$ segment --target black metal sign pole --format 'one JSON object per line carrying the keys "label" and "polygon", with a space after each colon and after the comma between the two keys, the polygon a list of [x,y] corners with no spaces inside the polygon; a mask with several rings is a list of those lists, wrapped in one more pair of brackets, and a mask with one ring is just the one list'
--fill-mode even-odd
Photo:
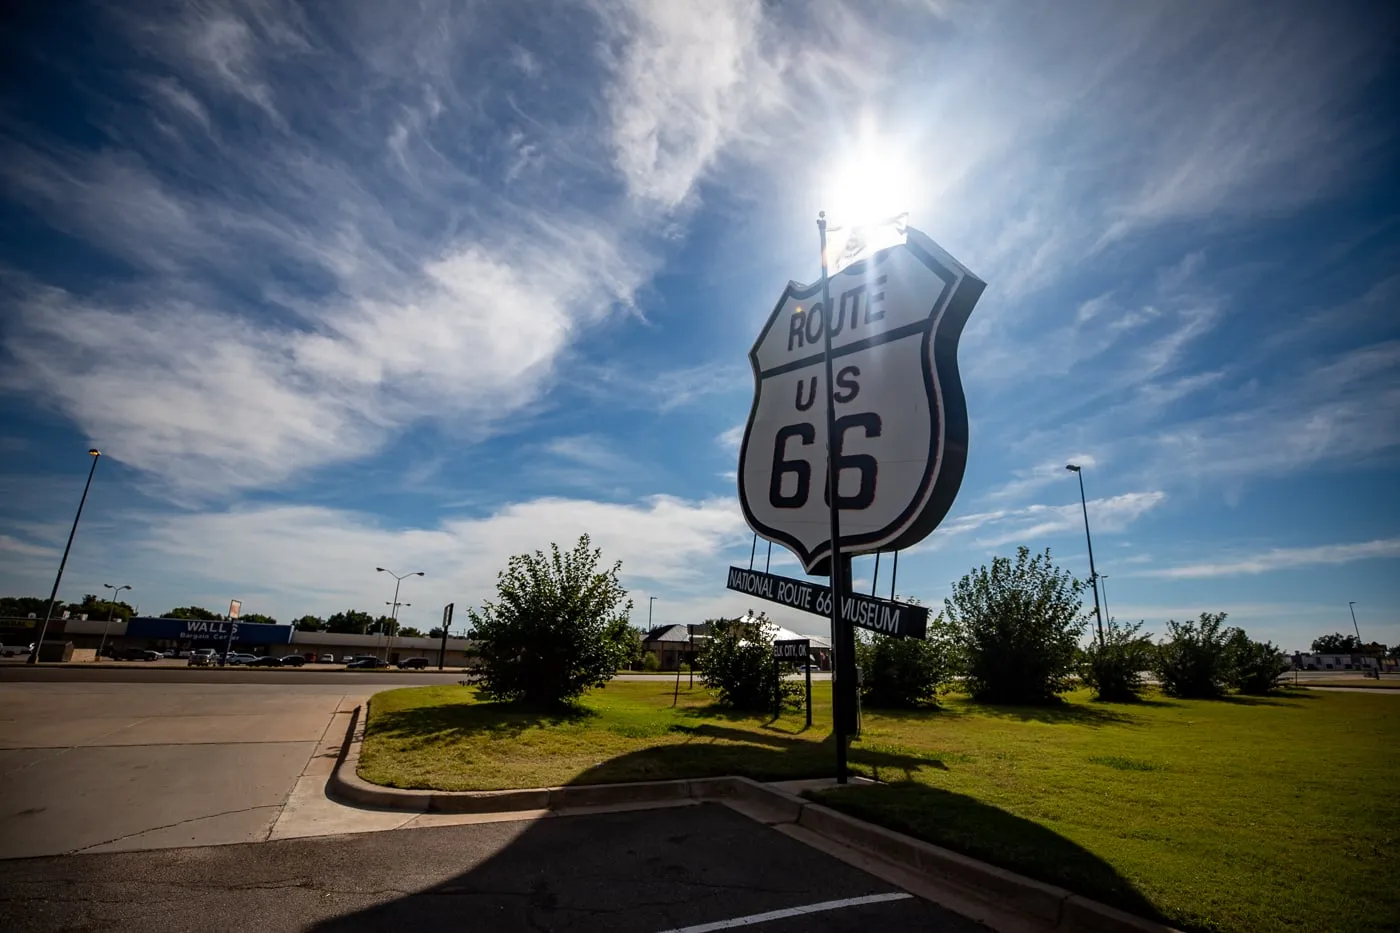
{"label": "black metal sign pole", "polygon": [[805,673],[806,697],[806,725],[809,729],[812,725],[812,717],[811,658],[809,653],[804,667]]}
{"label": "black metal sign pole", "polygon": [[831,336],[833,312],[830,298],[825,211],[819,213],[818,222],[821,254],[824,364],[826,404],[826,455],[830,532],[830,562],[831,628],[835,658],[833,684],[833,714],[837,753],[837,780],[840,785],[848,782],[847,745],[855,684],[854,646],[854,629],[841,620],[841,602],[846,589],[844,577],[849,562],[840,555],[839,485],[835,462],[836,426]]}

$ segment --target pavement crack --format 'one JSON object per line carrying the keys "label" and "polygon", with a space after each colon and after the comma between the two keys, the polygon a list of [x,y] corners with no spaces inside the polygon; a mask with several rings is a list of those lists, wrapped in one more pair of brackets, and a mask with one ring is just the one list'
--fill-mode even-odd
{"label": "pavement crack", "polygon": [[246,813],[264,809],[279,809],[281,805],[275,804],[261,805],[201,815],[158,826],[145,828],[113,838],[68,851],[65,855],[81,854],[95,848],[112,844],[127,839],[163,830],[175,828],[183,825],[235,814]]}

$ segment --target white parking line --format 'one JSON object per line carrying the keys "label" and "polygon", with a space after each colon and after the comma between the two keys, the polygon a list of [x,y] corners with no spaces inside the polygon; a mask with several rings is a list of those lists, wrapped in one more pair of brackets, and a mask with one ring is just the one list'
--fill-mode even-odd
{"label": "white parking line", "polygon": [[903,892],[886,893],[829,901],[696,925],[664,931],[664,933],[706,933],[763,923],[775,920],[845,908],[913,898],[911,894]]}

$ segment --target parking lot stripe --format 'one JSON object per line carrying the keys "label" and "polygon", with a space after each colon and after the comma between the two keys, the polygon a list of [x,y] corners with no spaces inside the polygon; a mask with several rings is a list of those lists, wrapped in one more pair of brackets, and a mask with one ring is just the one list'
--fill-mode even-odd
{"label": "parking lot stripe", "polygon": [[705,933],[764,923],[793,917],[845,908],[908,899],[914,896],[905,892],[891,892],[829,901],[746,916],[668,930],[663,933]]}

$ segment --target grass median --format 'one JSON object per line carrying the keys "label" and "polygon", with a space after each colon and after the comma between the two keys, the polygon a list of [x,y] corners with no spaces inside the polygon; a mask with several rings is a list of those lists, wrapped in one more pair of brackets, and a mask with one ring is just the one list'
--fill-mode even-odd
{"label": "grass median", "polygon": [[[1098,899],[1193,930],[1382,930],[1400,921],[1400,854],[1400,796],[1393,793],[1400,735],[1400,696],[1298,690],[1271,697],[1194,702],[1154,698],[1142,704],[1096,704],[1081,691],[1053,709],[986,707],[955,696],[939,712],[865,713],[863,738],[850,751],[854,769],[888,784],[817,794],[831,806]],[[771,721],[717,711],[699,686],[690,692],[683,681],[673,709],[673,684],[614,683],[569,713],[529,714],[479,702],[470,687],[428,687],[389,691],[373,697],[360,775],[389,786],[482,789],[742,774],[766,780],[831,774],[829,683],[813,684],[817,705],[813,729],[796,713]]]}

